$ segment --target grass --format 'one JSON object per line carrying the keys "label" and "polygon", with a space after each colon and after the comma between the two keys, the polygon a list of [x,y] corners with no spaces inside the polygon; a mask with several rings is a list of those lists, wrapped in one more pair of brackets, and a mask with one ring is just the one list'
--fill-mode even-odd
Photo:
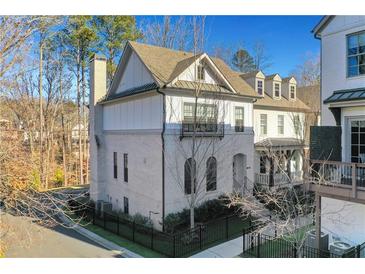
{"label": "grass", "polygon": [[[79,223],[81,226],[98,235],[114,243],[146,258],[162,258],[167,257],[162,254],[145,247],[127,239],[117,235],[111,232],[107,231],[100,227],[86,221],[80,219]],[[73,215],[71,215],[71,217],[77,219],[77,217]]]}
{"label": "grass", "polygon": [[[201,244],[199,240],[199,229],[195,232],[187,234],[181,234],[175,237],[175,250],[173,250],[173,243],[174,239],[172,235],[168,235],[157,231],[153,231],[153,241],[151,237],[151,229],[148,227],[141,227],[136,225],[134,235],[135,241],[132,241],[133,237],[133,230],[131,224],[127,222],[123,223],[120,219],[119,228],[119,235],[117,234],[118,230],[116,221],[106,220],[106,225],[108,231],[103,228],[104,224],[103,220],[96,218],[94,225],[85,221],[81,221],[81,225],[93,232],[101,236],[144,257],[151,257],[156,258],[172,256],[173,253],[178,257],[183,257],[190,256],[207,248],[217,245],[226,241],[242,235],[242,230],[249,227],[250,223],[248,220],[244,220],[238,218],[229,218],[228,229],[228,239],[227,237],[226,224],[224,219],[212,221],[204,228]],[[148,246],[153,242],[153,250]]]}

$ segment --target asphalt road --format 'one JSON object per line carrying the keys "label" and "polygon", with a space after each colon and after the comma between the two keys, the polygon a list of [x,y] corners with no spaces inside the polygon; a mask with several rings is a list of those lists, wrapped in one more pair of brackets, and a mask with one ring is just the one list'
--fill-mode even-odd
{"label": "asphalt road", "polygon": [[7,248],[5,255],[8,258],[117,258],[121,258],[120,252],[108,250],[78,233],[72,229],[64,227],[60,225],[51,228],[47,228],[39,225],[24,217],[13,216],[8,214],[1,214],[0,221],[3,224],[2,229],[7,231],[1,231],[2,237],[5,241]]}

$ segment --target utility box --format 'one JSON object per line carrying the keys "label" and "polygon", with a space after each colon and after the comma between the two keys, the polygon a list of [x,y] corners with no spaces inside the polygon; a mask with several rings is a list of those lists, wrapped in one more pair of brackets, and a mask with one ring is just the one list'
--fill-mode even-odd
{"label": "utility box", "polygon": [[[316,230],[314,229],[311,230],[307,232],[306,245],[309,247],[313,248],[317,248],[316,234]],[[320,251],[321,250],[327,251],[329,247],[329,237],[328,233],[325,233],[321,231],[320,247]]]}
{"label": "utility box", "polygon": [[350,251],[353,247],[353,246],[347,243],[340,241],[336,241],[331,244],[330,245],[330,251],[331,253],[336,255],[341,256]]}

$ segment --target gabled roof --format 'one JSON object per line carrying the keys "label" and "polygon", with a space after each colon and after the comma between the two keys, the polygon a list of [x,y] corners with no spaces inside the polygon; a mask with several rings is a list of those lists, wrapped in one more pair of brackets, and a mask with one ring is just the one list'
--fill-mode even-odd
{"label": "gabled roof", "polygon": [[292,76],[288,76],[290,77],[282,78],[282,82],[291,82],[289,81],[294,80],[295,84],[296,83],[296,79]]}
{"label": "gabled roof", "polygon": [[277,76],[281,79],[280,75],[276,73],[274,74],[272,74],[265,77],[265,80],[272,80]]}
{"label": "gabled roof", "polygon": [[302,140],[294,138],[267,138],[255,143],[255,148],[258,149],[262,149],[279,148],[283,149],[284,148],[288,149],[291,148],[300,148],[305,146]]}
{"label": "gabled roof", "polygon": [[[153,79],[155,80],[158,87],[163,87],[169,84],[175,79],[197,60],[200,58],[206,57],[212,66],[215,66],[218,71],[224,79],[228,86],[233,89],[237,94],[249,97],[260,98],[260,97],[243,79],[239,77],[239,74],[231,70],[221,59],[215,58],[211,58],[204,53],[194,55],[192,52],[186,52],[135,42],[129,41],[126,46],[124,52],[128,50],[133,50],[150,73]],[[121,66],[123,55],[120,64],[114,77],[115,78],[122,73],[122,66]],[[113,83],[111,89],[115,90],[117,84]],[[186,86],[186,82],[185,85],[180,83],[180,86]],[[226,89],[224,90],[228,91],[230,90]],[[108,94],[109,95],[111,90],[110,90]]]}
{"label": "gabled roof", "polygon": [[247,73],[245,73],[240,75],[243,79],[247,79],[256,77],[259,75],[257,74],[262,74],[265,79],[265,75],[264,75],[261,70],[257,70]]}
{"label": "gabled roof", "polygon": [[331,15],[333,16],[323,16],[318,24],[313,28],[311,32],[314,34],[315,38],[320,38],[320,34],[323,29],[330,23],[335,16]]}

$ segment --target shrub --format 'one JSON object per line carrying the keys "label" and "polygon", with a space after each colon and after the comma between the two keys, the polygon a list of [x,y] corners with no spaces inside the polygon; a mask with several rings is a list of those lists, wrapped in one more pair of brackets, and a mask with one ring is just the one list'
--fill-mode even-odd
{"label": "shrub", "polygon": [[34,169],[31,174],[31,180],[30,185],[32,189],[39,190],[41,186],[41,184],[40,175],[38,170]]}
{"label": "shrub", "polygon": [[54,187],[61,187],[64,183],[64,177],[63,170],[61,168],[57,168],[55,171],[54,178],[53,176],[52,181],[54,185]]}
{"label": "shrub", "polygon": [[138,213],[132,216],[133,221],[137,224],[148,226],[152,226],[152,222],[149,218]]}

